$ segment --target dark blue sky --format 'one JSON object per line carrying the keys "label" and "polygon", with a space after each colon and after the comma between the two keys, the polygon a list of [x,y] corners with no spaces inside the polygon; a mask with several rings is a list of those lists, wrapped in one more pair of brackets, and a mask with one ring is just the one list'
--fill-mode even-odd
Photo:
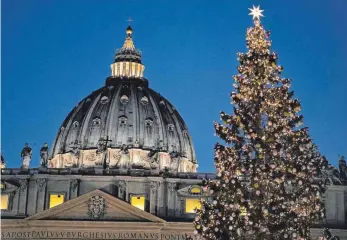
{"label": "dark blue sky", "polygon": [[231,113],[229,94],[232,90],[232,75],[236,73],[236,53],[245,51],[245,30],[253,24],[248,9],[253,4],[260,4],[265,16],[262,21],[265,27],[272,31],[273,48],[279,55],[279,61],[284,67],[283,76],[293,79],[292,88],[302,103],[306,126],[310,128],[315,142],[332,163],[336,164],[339,155],[347,155],[347,14],[347,2],[343,0],[245,1],[186,1],[176,1],[66,0],[33,1],[21,0],[3,0],[1,11],[2,29],[1,101],[2,119],[1,146],[8,167],[20,167],[20,152],[25,142],[36,143],[32,167],[39,166],[38,151],[45,141],[51,145],[61,123],[72,108],[83,98],[103,85],[105,79],[110,73],[109,66],[113,60],[114,50],[121,47],[125,37],[126,20],[130,15],[133,19],[135,47],[142,49],[145,75],[149,80],[151,88],[159,92],[174,104],[187,123],[195,145],[200,172],[213,171],[213,146],[218,139],[214,137],[213,120],[219,120],[220,109]]}

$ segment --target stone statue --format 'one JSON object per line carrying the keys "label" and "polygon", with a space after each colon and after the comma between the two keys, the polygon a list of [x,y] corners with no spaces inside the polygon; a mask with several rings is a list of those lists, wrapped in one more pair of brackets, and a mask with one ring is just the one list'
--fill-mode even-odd
{"label": "stone statue", "polygon": [[5,160],[2,154],[1,155],[1,163],[0,168],[6,168],[6,165]]}
{"label": "stone statue", "polygon": [[103,138],[99,138],[101,139],[98,141],[97,149],[96,153],[99,154],[105,152],[106,148],[106,145]]}
{"label": "stone statue", "polygon": [[46,142],[40,150],[40,166],[43,167],[47,167],[49,153],[48,155],[48,145]]}
{"label": "stone statue", "polygon": [[25,143],[25,147],[23,148],[21,152],[22,164],[21,168],[24,169],[28,169],[30,164],[30,162],[32,158],[32,150],[28,145],[28,143]]}
{"label": "stone statue", "polygon": [[157,169],[159,166],[159,149],[154,148],[152,149],[151,149],[147,156],[149,158],[150,168],[155,169]]}
{"label": "stone statue", "polygon": [[74,156],[78,157],[80,153],[81,146],[78,140],[75,140],[75,142],[69,145],[72,149],[72,151],[71,151]]}
{"label": "stone statue", "polygon": [[325,169],[321,169],[321,176],[325,181],[328,185],[342,185],[341,178],[340,180],[339,172],[337,168],[329,164]]}
{"label": "stone statue", "polygon": [[340,178],[343,180],[347,180],[347,169],[346,162],[344,158],[344,157],[343,155],[339,161],[339,168]]}
{"label": "stone statue", "polygon": [[124,143],[121,148],[120,154],[121,154],[120,160],[119,161],[117,165],[117,167],[122,168],[127,168],[130,161],[130,158],[128,148]]}

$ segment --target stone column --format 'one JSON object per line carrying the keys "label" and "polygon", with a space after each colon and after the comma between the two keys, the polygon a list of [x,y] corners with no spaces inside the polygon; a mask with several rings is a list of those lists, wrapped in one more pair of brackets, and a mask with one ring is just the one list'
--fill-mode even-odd
{"label": "stone column", "polygon": [[157,210],[158,202],[158,189],[160,185],[160,182],[156,181],[154,181],[150,183],[150,189],[151,187],[150,196],[150,213],[156,215],[157,215],[158,209]]}
{"label": "stone column", "polygon": [[173,217],[175,216],[175,212],[176,196],[176,191],[177,183],[175,183],[169,182],[167,186],[168,191],[167,192],[167,213],[168,217]]}
{"label": "stone column", "polygon": [[40,212],[44,210],[44,206],[46,195],[46,193],[47,179],[43,178],[40,178],[36,180],[37,190],[36,207],[36,213]]}
{"label": "stone column", "polygon": [[74,179],[70,181],[70,199],[72,199],[78,197],[78,191],[79,181],[78,179]]}
{"label": "stone column", "polygon": [[26,216],[27,199],[28,185],[28,180],[26,179],[22,179],[19,181],[20,187],[19,196],[18,211],[18,215],[25,216]]}

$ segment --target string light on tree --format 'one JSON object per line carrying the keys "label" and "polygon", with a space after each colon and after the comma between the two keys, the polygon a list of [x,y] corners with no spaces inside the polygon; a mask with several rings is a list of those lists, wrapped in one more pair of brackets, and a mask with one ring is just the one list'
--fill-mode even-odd
{"label": "string light on tree", "polygon": [[250,14],[254,21],[254,26],[248,28],[246,34],[248,53],[238,53],[238,72],[233,78],[235,91],[230,94],[234,108],[234,114],[220,113],[223,124],[215,123],[215,129],[217,136],[224,141],[226,145],[216,144],[215,149],[215,165],[219,179],[215,181],[203,180],[203,188],[211,195],[212,201],[203,201],[201,210],[197,210],[197,215],[194,222],[197,236],[206,240],[243,239],[284,239],[293,240],[310,238],[310,226],[314,223],[319,222],[324,216],[324,209],[322,198],[325,186],[318,176],[321,169],[325,167],[323,159],[309,136],[308,128],[302,126],[304,117],[300,114],[301,105],[298,99],[294,98],[294,93],[291,89],[291,79],[280,77],[284,67],[278,64],[278,55],[271,51],[270,33],[264,29],[259,20],[263,15],[260,6],[253,7]]}

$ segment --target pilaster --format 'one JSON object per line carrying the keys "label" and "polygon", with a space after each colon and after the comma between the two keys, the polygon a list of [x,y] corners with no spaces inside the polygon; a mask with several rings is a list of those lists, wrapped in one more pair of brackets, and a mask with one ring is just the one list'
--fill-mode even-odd
{"label": "pilaster", "polygon": [[78,196],[79,180],[77,179],[72,179],[70,182],[70,199],[76,198]]}
{"label": "pilaster", "polygon": [[177,183],[169,182],[167,184],[167,190],[168,188],[167,195],[167,214],[169,217],[173,217],[175,216],[176,194]]}
{"label": "pilaster", "polygon": [[125,193],[127,193],[127,185],[126,181],[122,180],[118,182],[118,198],[124,200],[128,202],[129,200],[129,196],[126,195],[129,195]]}
{"label": "pilaster", "polygon": [[28,184],[28,179],[22,179],[19,181],[20,187],[19,194],[18,211],[18,215],[25,216],[26,214],[27,206],[27,202]]}
{"label": "pilaster", "polygon": [[156,215],[157,215],[158,211],[157,206],[158,208],[158,189],[160,185],[160,182],[156,181],[154,181],[150,183],[150,189],[151,187],[150,196],[150,213]]}
{"label": "pilaster", "polygon": [[40,212],[44,210],[46,195],[47,181],[49,181],[45,178],[40,178],[36,180],[37,190],[36,207],[36,213]]}

